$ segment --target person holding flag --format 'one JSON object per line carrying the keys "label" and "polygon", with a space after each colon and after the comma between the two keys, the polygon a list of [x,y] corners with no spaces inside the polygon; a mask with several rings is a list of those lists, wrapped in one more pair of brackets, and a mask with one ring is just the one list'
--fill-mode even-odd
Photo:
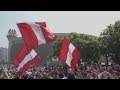
{"label": "person holding flag", "polygon": [[[75,46],[71,43],[70,42],[65,36],[64,38],[61,46],[60,53],[58,59],[63,62],[67,64],[70,68],[69,67],[69,72],[67,73],[69,73],[68,77],[69,75],[71,79],[71,77],[74,78],[74,75],[71,73],[73,73],[74,70],[77,70],[79,75],[82,77],[82,75],[79,69],[78,65],[78,61],[80,58],[80,53]],[[72,77],[71,75],[72,74]]]}

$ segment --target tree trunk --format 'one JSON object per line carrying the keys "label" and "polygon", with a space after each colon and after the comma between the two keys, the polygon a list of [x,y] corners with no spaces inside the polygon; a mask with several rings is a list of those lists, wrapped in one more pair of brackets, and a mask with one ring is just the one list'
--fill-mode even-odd
{"label": "tree trunk", "polygon": [[108,54],[105,55],[106,59],[106,66],[108,66]]}
{"label": "tree trunk", "polygon": [[115,62],[118,64],[120,64],[120,62],[119,55],[117,53],[115,56]]}

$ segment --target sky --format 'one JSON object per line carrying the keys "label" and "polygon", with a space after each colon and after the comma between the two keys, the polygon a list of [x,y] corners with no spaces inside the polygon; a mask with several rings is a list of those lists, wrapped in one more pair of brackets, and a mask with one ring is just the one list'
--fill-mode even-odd
{"label": "sky", "polygon": [[116,22],[114,21],[120,20],[120,11],[0,11],[0,47],[3,47],[8,48],[8,41],[6,36],[8,32],[9,29],[15,29],[17,33],[18,37],[21,37],[21,35],[17,26],[16,23],[23,22],[40,22],[45,21],[47,23],[47,27],[52,31],[50,32],[57,33],[68,33],[73,32],[89,34],[91,35],[98,36],[100,35],[100,31],[101,33],[108,25],[113,24]]}

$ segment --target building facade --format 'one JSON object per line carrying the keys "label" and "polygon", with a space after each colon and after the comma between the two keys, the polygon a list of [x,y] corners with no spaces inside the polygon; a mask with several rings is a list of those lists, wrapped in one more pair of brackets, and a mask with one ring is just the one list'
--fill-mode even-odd
{"label": "building facade", "polygon": [[5,63],[8,62],[8,54],[7,56],[8,52],[8,49],[6,48],[0,47],[0,61],[1,63]]}

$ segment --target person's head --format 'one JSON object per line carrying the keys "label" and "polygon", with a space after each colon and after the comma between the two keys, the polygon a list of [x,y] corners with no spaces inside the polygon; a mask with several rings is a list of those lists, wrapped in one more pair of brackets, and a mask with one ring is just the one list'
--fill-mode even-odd
{"label": "person's head", "polygon": [[28,79],[28,75],[26,74],[25,73],[22,77],[22,79]]}
{"label": "person's head", "polygon": [[61,79],[65,76],[63,74],[59,74],[59,78]]}
{"label": "person's head", "polygon": [[68,73],[74,73],[74,70],[71,68],[69,68],[68,71]]}
{"label": "person's head", "polygon": [[92,76],[93,78],[97,78],[97,74],[94,72],[93,71]]}
{"label": "person's head", "polygon": [[67,78],[70,79],[75,79],[75,75],[73,73],[69,73]]}

